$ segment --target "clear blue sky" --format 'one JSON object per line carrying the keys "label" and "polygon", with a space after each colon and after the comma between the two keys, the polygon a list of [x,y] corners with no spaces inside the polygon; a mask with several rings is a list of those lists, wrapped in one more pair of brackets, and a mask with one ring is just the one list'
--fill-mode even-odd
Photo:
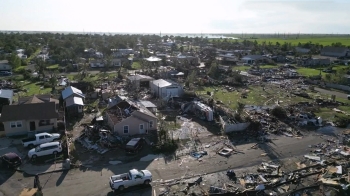
{"label": "clear blue sky", "polygon": [[345,33],[350,34],[350,0],[333,0],[328,1],[304,0],[193,0],[94,0],[0,0],[0,30],[45,31],[73,31],[98,32],[121,32],[144,33],[157,33],[161,31],[165,33],[275,33]]}

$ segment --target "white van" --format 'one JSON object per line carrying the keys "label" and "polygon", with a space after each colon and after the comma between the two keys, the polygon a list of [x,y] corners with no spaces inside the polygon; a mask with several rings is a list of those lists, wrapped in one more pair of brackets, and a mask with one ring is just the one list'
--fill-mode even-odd
{"label": "white van", "polygon": [[62,152],[62,147],[60,142],[48,142],[50,143],[45,143],[40,145],[35,148],[31,149],[28,153],[28,157],[30,158],[34,158],[38,157],[52,154],[56,155],[61,152]]}

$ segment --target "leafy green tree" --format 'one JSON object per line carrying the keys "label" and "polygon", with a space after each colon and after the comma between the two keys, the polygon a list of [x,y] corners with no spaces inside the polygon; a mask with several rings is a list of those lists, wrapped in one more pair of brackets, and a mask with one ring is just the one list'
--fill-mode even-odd
{"label": "leafy green tree", "polygon": [[12,54],[11,55],[9,59],[9,63],[12,67],[13,69],[17,68],[21,66],[21,59],[14,53]]}
{"label": "leafy green tree", "polygon": [[37,71],[40,77],[41,75],[43,79],[44,77],[45,79],[45,70],[47,66],[46,62],[41,58],[36,58],[35,61],[35,68]]}

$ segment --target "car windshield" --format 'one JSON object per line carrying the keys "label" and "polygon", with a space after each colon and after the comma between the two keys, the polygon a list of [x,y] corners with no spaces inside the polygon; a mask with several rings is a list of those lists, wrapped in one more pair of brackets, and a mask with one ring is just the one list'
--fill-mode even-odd
{"label": "car windshield", "polygon": [[36,152],[39,152],[40,150],[40,146],[37,146],[35,149]]}
{"label": "car windshield", "polygon": [[139,175],[143,177],[144,176],[146,175],[141,171],[139,171]]}

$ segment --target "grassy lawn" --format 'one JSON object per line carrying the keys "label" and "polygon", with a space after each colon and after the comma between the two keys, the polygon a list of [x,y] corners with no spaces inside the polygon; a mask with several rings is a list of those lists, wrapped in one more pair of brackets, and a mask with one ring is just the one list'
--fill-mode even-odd
{"label": "grassy lawn", "polygon": [[20,83],[22,87],[22,89],[26,89],[28,91],[26,92],[22,92],[21,91],[20,96],[29,96],[39,94],[46,94],[50,93],[52,89],[50,88],[44,88],[42,84],[43,83],[35,83],[27,81],[20,81]]}
{"label": "grassy lawn", "polygon": [[141,66],[139,62],[133,62],[132,66],[131,67],[136,70],[141,69]]}
{"label": "grassy lawn", "polygon": [[[297,96],[293,97],[287,97],[287,93],[282,90],[277,90],[273,87],[266,87],[264,92],[263,87],[259,86],[252,86],[244,90],[240,89],[237,93],[237,91],[230,92],[220,87],[206,87],[202,89],[197,91],[197,93],[205,96],[207,91],[214,92],[214,96],[213,96],[215,100],[219,100],[232,109],[236,109],[237,103],[238,101],[247,105],[261,105],[259,106],[268,105],[274,105],[278,101],[280,101],[280,105],[286,105],[303,101],[308,101],[309,99],[302,98]],[[247,98],[241,98],[242,92],[247,91]]]}
{"label": "grassy lawn", "polygon": [[27,63],[28,63],[40,53],[41,49],[37,49],[31,56],[26,59]]}
{"label": "grassy lawn", "polygon": [[[234,70],[247,71],[251,68],[253,67],[251,66],[233,66],[232,70],[233,69]],[[278,66],[276,65],[262,65],[261,64],[260,69],[265,69],[278,68]]]}
{"label": "grassy lawn", "polygon": [[58,69],[59,67],[59,65],[57,64],[53,64],[55,65],[51,65],[46,68],[48,69]]}
{"label": "grassy lawn", "polygon": [[320,74],[321,71],[321,75],[324,76],[325,74],[326,73],[322,72],[322,69],[317,69],[302,67],[300,67],[296,70],[300,75],[305,76],[315,76]]}

